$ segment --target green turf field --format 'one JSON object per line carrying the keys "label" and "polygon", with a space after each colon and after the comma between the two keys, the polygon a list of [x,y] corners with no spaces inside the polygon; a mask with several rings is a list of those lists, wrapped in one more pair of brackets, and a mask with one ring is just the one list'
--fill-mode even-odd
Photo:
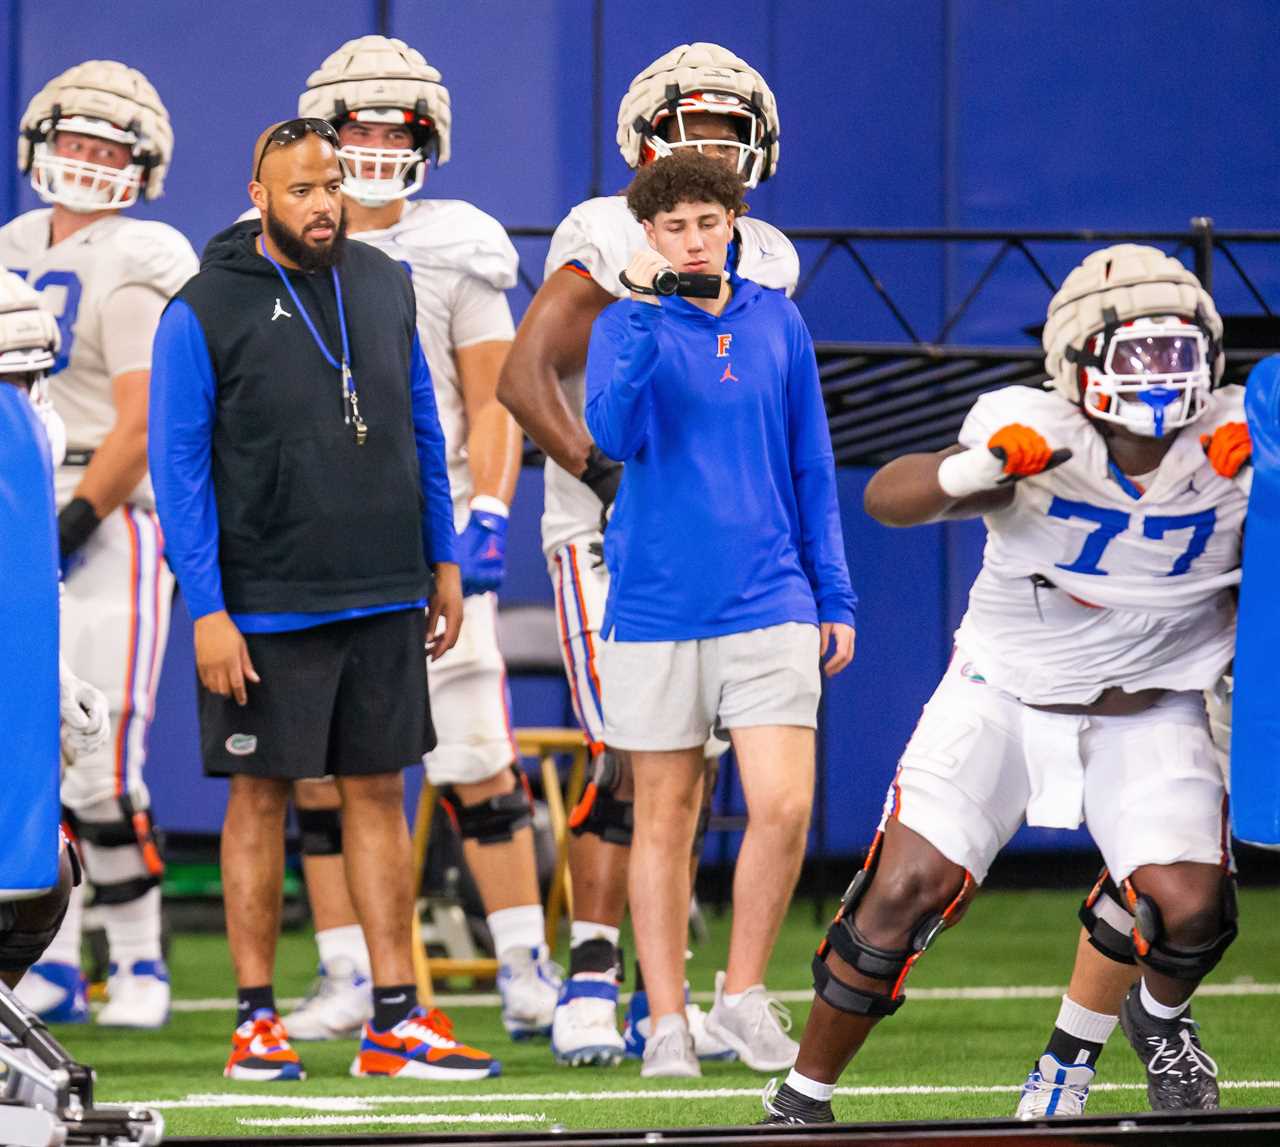
{"label": "green turf field", "polygon": [[[445,1085],[351,1079],[347,1074],[355,1044],[300,1045],[309,1078],[305,1083],[257,1085],[222,1080],[233,1017],[232,1009],[176,1011],[169,1028],[156,1033],[114,1033],[89,1026],[56,1029],[69,1049],[97,1069],[101,1101],[153,1101],[162,1108],[171,1134],[251,1134],[459,1128],[468,1124],[487,1130],[573,1127],[705,1125],[755,1122],[761,1113],[757,1094],[766,1079],[737,1064],[706,1064],[702,1081],[641,1081],[634,1061],[613,1070],[557,1068],[544,1043],[513,1045],[502,1030],[496,1007],[451,1007],[459,1037],[501,1056],[503,1077],[478,1084]],[[999,993],[990,1000],[931,998],[919,989],[1051,987],[1065,985],[1074,948],[1076,893],[1002,892],[980,896],[962,926],[943,938],[911,974],[908,1005],[879,1028],[843,1080],[836,1113],[848,1120],[931,1119],[1005,1115],[1013,1110],[1017,1091],[1056,1014],[1058,1000]],[[1221,1064],[1225,1103],[1242,1106],[1280,1105],[1280,1060],[1275,1030],[1280,992],[1280,889],[1241,893],[1242,935],[1210,981],[1233,994],[1202,997],[1195,1003],[1205,1045]],[[186,1001],[231,1000],[233,987],[225,941],[217,936],[178,935],[173,941],[171,967],[176,996]],[[1101,1062],[1090,1112],[1144,1110],[1139,1065],[1118,1030]],[[774,990],[808,989],[808,963],[819,933],[807,908],[795,911],[775,955],[768,982]],[[315,957],[309,935],[295,933],[282,940],[277,991],[282,998],[305,991]],[[697,951],[689,971],[694,990],[709,990],[727,944],[727,920],[712,920],[712,940]],[[798,1035],[808,1003],[791,1003]]]}

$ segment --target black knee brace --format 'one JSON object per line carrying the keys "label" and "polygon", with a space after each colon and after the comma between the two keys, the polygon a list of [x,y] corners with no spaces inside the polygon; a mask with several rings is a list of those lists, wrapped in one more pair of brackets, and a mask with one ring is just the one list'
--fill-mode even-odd
{"label": "black knee brace", "polygon": [[610,750],[606,750],[594,761],[594,774],[569,817],[569,827],[575,835],[590,834],[598,836],[608,843],[630,847],[634,828],[633,803],[628,800],[620,800],[614,795],[622,781],[623,764],[620,758]]}
{"label": "black knee brace", "polygon": [[1128,965],[1135,964],[1133,940],[1134,919],[1125,903],[1123,895],[1104,866],[1095,885],[1080,907],[1079,918],[1087,933],[1090,945],[1101,954],[1116,962]]}
{"label": "black knee brace", "polygon": [[79,820],[72,811],[64,808],[64,813],[79,841],[101,848],[133,848],[139,851],[146,875],[110,883],[94,882],[94,903],[98,905],[124,904],[140,898],[159,884],[165,869],[150,809],[137,810],[128,795],[118,797],[120,820],[101,822]]}
{"label": "black knee brace", "polygon": [[341,809],[313,809],[297,808],[296,812],[300,835],[301,852],[305,856],[314,857],[341,856],[343,846]]}
{"label": "black knee brace", "polygon": [[512,792],[490,798],[478,804],[467,805],[458,800],[454,786],[443,787],[440,794],[462,838],[484,844],[504,843],[511,840],[516,832],[532,824],[533,806],[527,779],[519,767],[511,766],[518,782]]}
{"label": "black knee brace", "polygon": [[1136,891],[1130,881],[1124,881],[1125,895],[1132,907],[1134,919],[1133,943],[1136,955],[1146,966],[1159,973],[1181,980],[1198,981],[1211,972],[1236,937],[1238,914],[1234,876],[1224,872],[1221,885],[1221,909],[1222,931],[1214,940],[1194,947],[1182,947],[1168,943],[1159,907],[1153,899]]}

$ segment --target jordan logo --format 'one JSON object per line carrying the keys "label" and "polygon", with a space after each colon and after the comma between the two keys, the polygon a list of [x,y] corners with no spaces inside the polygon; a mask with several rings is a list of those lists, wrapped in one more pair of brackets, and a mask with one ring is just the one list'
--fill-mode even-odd
{"label": "jordan logo", "polygon": [[721,382],[738,381],[740,380],[732,373],[731,364],[727,362],[723,373],[720,379]]}
{"label": "jordan logo", "polygon": [[291,313],[285,310],[282,306],[278,296],[275,300],[275,308],[271,320],[273,322],[282,317],[287,318],[292,318]]}

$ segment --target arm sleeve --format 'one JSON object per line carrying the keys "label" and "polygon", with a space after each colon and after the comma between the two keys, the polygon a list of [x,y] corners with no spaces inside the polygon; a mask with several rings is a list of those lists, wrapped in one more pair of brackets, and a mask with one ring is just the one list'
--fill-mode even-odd
{"label": "arm sleeve", "polygon": [[458,349],[488,341],[512,341],[514,337],[514,324],[505,293],[484,281],[469,275],[460,277],[450,318],[450,335],[452,347]]}
{"label": "arm sleeve", "polygon": [[812,340],[801,318],[793,311],[792,351],[787,384],[790,464],[801,528],[801,560],[814,594],[820,621],[854,624],[856,600],[847,566],[839,508],[833,452]]}
{"label": "arm sleeve", "polygon": [[120,286],[108,296],[101,308],[101,341],[107,376],[112,379],[126,373],[149,370],[152,362],[153,339],[167,301],[165,296],[151,286],[135,283]]}
{"label": "arm sleeve", "polygon": [[618,461],[624,461],[638,452],[647,437],[651,405],[651,382],[660,354],[657,334],[662,321],[661,307],[629,300],[603,312],[594,324],[588,350],[586,376],[586,422],[592,437],[606,455]]}
{"label": "arm sleeve", "polygon": [[412,350],[411,394],[415,440],[419,464],[423,507],[422,524],[424,555],[429,565],[456,561],[453,510],[447,474],[444,434],[439,420],[430,372],[417,334],[414,334]]}
{"label": "arm sleeve", "polygon": [[213,427],[216,388],[213,368],[202,328],[192,309],[179,299],[166,308],[156,332],[151,373],[148,451],[150,468],[165,544],[165,555],[178,580],[193,620],[225,608],[218,559],[218,517],[211,472]]}

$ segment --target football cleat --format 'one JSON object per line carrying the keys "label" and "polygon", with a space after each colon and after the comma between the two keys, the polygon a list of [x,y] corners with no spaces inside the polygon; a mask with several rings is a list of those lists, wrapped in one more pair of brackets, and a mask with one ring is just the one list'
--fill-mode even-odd
{"label": "football cleat", "polygon": [[454,1041],[452,1023],[445,1014],[434,1008],[429,1013],[418,1006],[406,1018],[386,1032],[378,1032],[370,1022],[365,1024],[359,1053],[351,1065],[350,1074],[359,1077],[373,1076],[454,1081],[474,1081],[501,1074],[501,1063],[488,1054]]}
{"label": "football cleat", "polygon": [[90,1016],[87,998],[87,981],[77,965],[49,961],[37,963],[31,967],[15,989],[15,993],[20,1001],[47,1023],[88,1023]]}
{"label": "football cleat", "polygon": [[706,1031],[734,1051],[744,1064],[756,1071],[782,1071],[794,1066],[800,1045],[786,1034],[791,1028],[790,1012],[777,999],[768,996],[763,985],[755,985],[745,991],[736,1005],[730,1006],[724,1002],[725,972],[716,973],[714,1003],[706,1019]]}
{"label": "football cleat", "polygon": [[1095,1069],[1085,1064],[1063,1064],[1054,1056],[1046,1052],[1039,1059],[1023,1085],[1015,1115],[1017,1119],[1025,1120],[1080,1115],[1084,1113]]}
{"label": "football cleat", "polygon": [[350,962],[334,961],[329,965],[320,965],[316,978],[300,1006],[292,1013],[284,1017],[283,1022],[291,1038],[298,1041],[318,1041],[352,1037],[360,1034],[362,1026],[373,1017],[372,983],[368,976]]}
{"label": "football cleat", "polygon": [[97,1013],[96,1022],[101,1026],[146,1029],[161,1028],[169,1020],[171,991],[168,970],[163,960],[135,961],[127,972],[121,972],[117,964],[110,963],[108,981],[108,1003]]}
{"label": "football cleat", "polygon": [[626,1050],[623,1039],[617,1029],[618,982],[613,972],[576,974],[564,982],[554,1013],[551,1035],[551,1050],[556,1063],[568,1066],[614,1066],[621,1062]]}
{"label": "football cleat", "polygon": [[233,1035],[233,1048],[223,1073],[226,1078],[241,1081],[267,1082],[304,1080],[306,1075],[298,1056],[289,1044],[287,1032],[276,1013],[269,1009],[259,1009],[252,1014],[251,1018],[238,1026]]}
{"label": "football cleat", "polygon": [[501,954],[497,983],[502,999],[502,1020],[507,1031],[515,1041],[551,1034],[554,1016],[562,986],[562,971],[550,958],[547,946],[541,945],[534,948],[511,948]]}
{"label": "football cleat", "polygon": [[[694,1044],[695,1054],[699,1060],[710,1061],[732,1060],[737,1056],[732,1048],[706,1029],[706,1014],[700,1006],[691,1002],[689,985],[685,983],[685,1015]],[[647,993],[643,990],[633,993],[627,1008],[623,1036],[628,1058],[642,1059],[647,1038],[651,1029]]]}
{"label": "football cleat", "polygon": [[1166,1020],[1151,1016],[1141,1005],[1139,984],[1132,987],[1121,1005],[1120,1025],[1146,1068],[1148,1099],[1153,1110],[1217,1110],[1220,1105],[1216,1062],[1203,1050],[1197,1034],[1198,1026],[1191,1017],[1189,1009],[1176,1019]]}
{"label": "football cleat", "polygon": [[785,1084],[779,1085],[777,1079],[771,1079],[765,1088],[761,1098],[766,1116],[759,1124],[770,1125],[805,1125],[834,1123],[834,1115],[829,1101],[816,1100],[804,1095]]}

